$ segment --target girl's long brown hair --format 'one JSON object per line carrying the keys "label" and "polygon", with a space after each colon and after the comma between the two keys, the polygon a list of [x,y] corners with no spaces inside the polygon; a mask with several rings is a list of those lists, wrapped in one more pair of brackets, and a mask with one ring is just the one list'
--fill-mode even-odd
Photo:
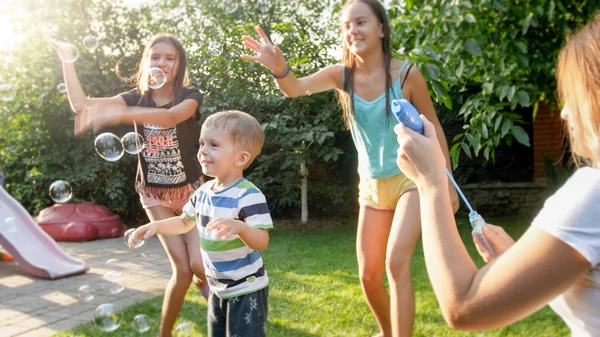
{"label": "girl's long brown hair", "polygon": [[150,52],[153,46],[159,43],[166,43],[172,45],[176,49],[178,61],[178,70],[174,80],[174,90],[173,88],[174,98],[173,105],[179,104],[182,97],[183,88],[189,86],[189,81],[186,52],[178,39],[171,35],[166,33],[162,33],[157,35],[146,45],[141,59],[138,66],[138,70],[134,77],[136,80],[136,86],[142,96],[140,104],[148,103],[151,98],[151,91],[149,90],[148,83],[149,75],[148,70],[150,67]]}
{"label": "girl's long brown hair", "polygon": [[[386,118],[388,122],[391,115],[391,109],[389,99],[389,90],[392,84],[390,71],[392,55],[391,50],[389,21],[384,7],[380,1],[376,0],[350,0],[343,6],[345,8],[354,3],[360,2],[368,5],[383,26],[383,33],[382,46],[384,59],[383,60],[386,75],[385,79]],[[350,122],[354,117],[353,93],[355,65],[355,57],[350,51],[345,43],[343,43],[343,54],[342,61],[344,68],[344,82],[341,90],[337,90],[336,95],[343,112],[343,117],[346,127],[349,128]]]}
{"label": "girl's long brown hair", "polygon": [[556,69],[559,99],[564,103],[569,112],[566,124],[566,130],[570,139],[573,158],[578,165],[583,164],[599,167],[600,163],[600,11],[592,21],[567,38],[567,42],[560,52]]}

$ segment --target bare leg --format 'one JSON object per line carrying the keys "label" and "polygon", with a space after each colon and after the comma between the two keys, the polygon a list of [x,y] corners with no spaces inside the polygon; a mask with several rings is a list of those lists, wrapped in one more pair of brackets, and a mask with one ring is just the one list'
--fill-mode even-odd
{"label": "bare leg", "polygon": [[356,247],[360,281],[367,302],[376,319],[381,331],[380,336],[386,337],[391,335],[390,308],[390,299],[383,282],[385,267],[386,249],[394,212],[390,211],[380,211],[365,207],[361,207],[359,215]]}
{"label": "bare leg", "polygon": [[[159,235],[159,238],[168,256],[172,267],[172,275],[166,289],[162,308],[161,319],[161,323],[159,333],[159,337],[171,337],[172,330],[177,317],[183,305],[186,293],[192,280],[192,273],[189,260],[187,246],[181,235],[173,235],[167,236]],[[171,209],[160,206],[156,206],[146,210],[151,221],[164,219],[175,216],[174,212]]]}
{"label": "bare leg", "polygon": [[195,286],[199,288],[203,286],[207,281],[205,275],[205,270],[203,264],[202,256],[200,250],[200,242],[198,228],[194,227],[193,229],[183,235],[187,246],[187,251],[189,258],[189,263],[192,271],[194,275],[193,280]]}
{"label": "bare leg", "polygon": [[421,233],[420,218],[420,207],[418,191],[414,190],[403,194],[398,202],[387,246],[386,268],[390,290],[392,337],[408,337],[412,336],[415,313],[415,298],[411,276],[411,261],[415,246]]}

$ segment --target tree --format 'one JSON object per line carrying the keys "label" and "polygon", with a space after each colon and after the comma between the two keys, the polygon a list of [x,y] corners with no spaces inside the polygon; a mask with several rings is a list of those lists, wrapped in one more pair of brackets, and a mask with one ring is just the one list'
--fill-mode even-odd
{"label": "tree", "polygon": [[393,28],[393,46],[400,56],[405,56],[420,66],[430,83],[432,98],[438,103],[437,112],[464,120],[464,132],[454,136],[451,152],[452,162],[456,167],[461,151],[469,157],[483,155],[486,160],[495,158],[495,149],[502,141],[510,144],[515,140],[523,145],[530,146],[529,136],[523,127],[522,113],[533,113],[534,119],[540,103],[555,105],[554,94],[556,89],[554,70],[558,52],[563,45],[566,34],[575,27],[588,21],[600,5],[598,1],[525,0],[510,1],[506,0],[454,1],[437,0],[433,1],[406,0],[390,8]]}

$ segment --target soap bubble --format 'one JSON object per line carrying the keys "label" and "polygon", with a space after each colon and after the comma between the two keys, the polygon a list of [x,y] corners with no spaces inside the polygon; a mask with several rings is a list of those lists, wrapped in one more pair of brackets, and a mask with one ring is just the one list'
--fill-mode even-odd
{"label": "soap bubble", "polygon": [[[127,246],[129,247],[129,239],[131,235],[135,230],[135,228],[130,228],[132,229],[127,230],[124,235],[124,239]],[[145,241],[143,240],[135,240],[134,243],[135,244],[131,247],[129,248],[138,248],[144,245]]]}
{"label": "soap bubble", "polygon": [[143,137],[139,134],[135,132],[129,132],[122,137],[121,140],[122,146],[123,144],[124,151],[130,154],[137,154],[141,152],[144,148],[144,141]]}
{"label": "soap bubble", "polygon": [[123,269],[120,265],[120,261],[117,259],[110,259],[104,264],[111,270],[104,274],[103,278],[109,282],[105,284],[105,288],[109,293],[114,294],[118,294],[124,290],[124,286],[118,283],[118,281],[124,273]]}
{"label": "soap bubble", "polygon": [[268,4],[269,6],[268,0],[257,0],[256,7],[258,11],[262,14],[264,14],[268,9]]}
{"label": "soap bubble", "polygon": [[57,203],[64,203],[70,200],[72,196],[72,189],[69,183],[63,180],[59,180],[52,183],[49,189],[49,194],[52,200]]}
{"label": "soap bubble", "polygon": [[102,304],[96,308],[94,319],[95,325],[102,331],[106,332],[110,332],[114,331],[120,327],[121,323],[121,318],[119,313],[117,313],[113,304],[108,303],[106,304]]}
{"label": "soap bubble", "polygon": [[311,92],[307,90],[306,92],[306,96],[311,96],[312,93]]}
{"label": "soap bubble", "polygon": [[87,36],[83,38],[83,44],[90,52],[94,52],[98,46],[98,42],[96,38],[92,36]]}
{"label": "soap bubble", "polygon": [[0,225],[0,232],[5,233],[12,233],[16,232],[17,228],[17,224],[15,218],[11,217],[8,217],[4,219],[4,220]]}
{"label": "soap bubble", "polygon": [[88,285],[83,285],[78,288],[78,297],[81,301],[86,302],[93,300],[95,296],[94,297],[93,289]]}
{"label": "soap bubble", "polygon": [[238,9],[238,5],[236,1],[237,0],[223,0],[222,3],[224,5],[226,13],[231,14],[232,14]]}
{"label": "soap bubble", "polygon": [[3,101],[7,102],[13,100],[16,94],[15,91],[10,85],[6,84],[2,84],[1,86],[0,84],[0,99]]}
{"label": "soap bubble", "polygon": [[57,90],[61,93],[65,93],[67,90],[66,84],[62,83],[61,83],[57,85]]}
{"label": "soap bubble", "polygon": [[79,52],[77,48],[71,44],[65,43],[61,45],[60,45],[58,49],[58,54],[61,60],[66,63],[73,63],[77,60],[79,56]]}
{"label": "soap bubble", "polygon": [[214,41],[210,41],[207,46],[207,49],[210,55],[215,56],[215,57],[221,55],[223,51],[223,46],[220,42],[216,41],[212,40]]}
{"label": "soap bubble", "polygon": [[152,89],[158,89],[162,87],[166,82],[166,75],[161,69],[156,67],[153,67],[148,69],[148,86]]}
{"label": "soap bubble", "polygon": [[105,278],[112,282],[105,285],[105,290],[106,290],[111,294],[115,295],[121,293],[125,288],[124,286],[118,283],[117,284],[115,280],[112,280],[108,278],[110,276],[107,276],[113,272],[110,272],[105,275]]}
{"label": "soap bubble", "polygon": [[113,272],[113,274],[117,276],[121,276],[122,275],[124,271],[121,265],[120,264],[120,260],[116,259],[110,259],[106,261],[105,266],[110,269],[111,272]]}
{"label": "soap bubble", "polygon": [[194,332],[193,326],[191,322],[185,321],[176,326],[173,331],[172,335],[174,336],[172,337],[192,337]]}
{"label": "soap bubble", "polygon": [[137,314],[133,319],[133,324],[135,328],[139,333],[143,333],[149,330],[150,328],[150,320],[148,316],[144,314]]}
{"label": "soap bubble", "polygon": [[108,161],[117,161],[123,156],[124,152],[123,145],[118,137],[111,133],[106,132],[97,136],[95,140],[95,149],[99,156]]}

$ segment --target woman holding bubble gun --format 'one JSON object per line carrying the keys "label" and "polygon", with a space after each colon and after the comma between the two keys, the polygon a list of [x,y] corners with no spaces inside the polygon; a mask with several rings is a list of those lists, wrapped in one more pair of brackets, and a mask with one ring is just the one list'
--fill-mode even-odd
{"label": "woman holding bubble gun", "polygon": [[452,212],[449,198],[441,185],[446,179],[444,170],[445,158],[439,147],[434,126],[423,116],[424,136],[406,127],[396,126],[399,148],[397,162],[402,171],[418,185],[420,199],[424,253],[429,277],[446,321],[457,330],[487,330],[509,325],[535,312],[547,304],[562,317],[571,330],[574,337],[600,336],[600,206],[600,89],[598,75],[600,71],[600,13],[589,23],[569,38],[560,53],[556,70],[559,97],[564,106],[560,116],[565,120],[575,163],[588,166],[578,168],[566,183],[549,198],[528,229],[516,243],[499,226],[483,226],[483,234],[499,256],[493,257],[474,236],[477,248],[488,264],[480,269],[475,266],[460,238]]}
{"label": "woman holding bubble gun", "polygon": [[[97,131],[105,126],[120,124],[136,124],[141,128],[143,137],[149,146],[144,147],[139,155],[138,178],[136,182],[136,190],[140,195],[141,202],[150,220],[154,221],[172,217],[179,213],[189,197],[202,183],[202,171],[196,155],[195,145],[200,135],[196,122],[200,115],[199,110],[203,98],[199,91],[187,87],[189,82],[185,49],[175,37],[165,34],[158,35],[148,43],[141,58],[136,76],[136,89],[108,98],[88,98],[83,91],[75,71],[71,45],[57,41],[46,33],[45,38],[52,47],[56,48],[63,62],[63,71],[69,101],[73,110],[77,113],[75,131],[78,135],[90,127]],[[195,283],[203,288],[207,286],[200,251],[198,232],[195,228],[184,235],[158,236],[169,258],[172,269],[172,276],[165,292],[161,319],[160,336],[171,336],[171,331],[182,306],[187,290],[195,275]]]}
{"label": "woman holding bubble gun", "polygon": [[[398,168],[395,162],[397,143],[392,129],[397,122],[390,112],[391,99],[405,97],[436,123],[437,133],[444,134],[434,111],[425,80],[418,70],[407,63],[392,58],[390,43],[390,29],[384,6],[377,0],[354,0],[346,2],[342,11],[343,63],[326,67],[307,77],[297,78],[291,73],[281,50],[270,42],[269,38],[259,26],[255,28],[262,41],[244,35],[243,45],[254,51],[255,55],[242,55],[243,58],[259,62],[271,71],[283,93],[289,98],[336,89],[346,124],[351,132],[358,152],[360,181],[359,190],[359,214],[356,245],[360,279],[364,294],[381,330],[379,336],[411,336],[415,312],[415,301],[410,272],[412,254],[420,233],[419,197],[414,184]],[[458,198],[455,190],[450,188],[447,180],[440,185],[458,206]],[[440,136],[439,147],[445,149],[446,162],[450,168],[446,140]],[[387,292],[383,280],[386,270],[390,287],[390,296]]]}

